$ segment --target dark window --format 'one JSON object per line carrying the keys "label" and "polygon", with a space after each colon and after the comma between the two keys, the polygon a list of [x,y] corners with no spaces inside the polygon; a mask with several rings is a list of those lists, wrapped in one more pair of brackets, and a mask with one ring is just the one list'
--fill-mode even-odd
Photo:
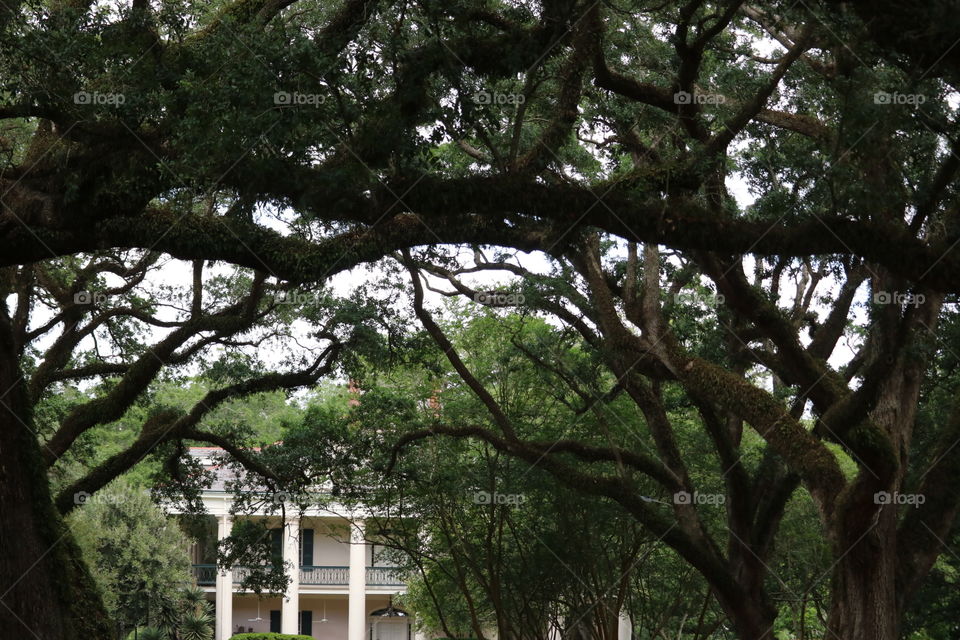
{"label": "dark window", "polygon": [[299,633],[303,635],[312,636],[312,611],[306,610],[300,612],[300,622]]}
{"label": "dark window", "polygon": [[275,566],[280,566],[283,561],[283,556],[282,539],[283,529],[281,528],[270,530],[271,546],[271,552],[272,560]]}
{"label": "dark window", "polygon": [[313,566],[314,536],[314,529],[304,529],[301,532],[300,545],[301,566]]}
{"label": "dark window", "polygon": [[275,633],[281,633],[281,610],[270,610],[270,632]]}

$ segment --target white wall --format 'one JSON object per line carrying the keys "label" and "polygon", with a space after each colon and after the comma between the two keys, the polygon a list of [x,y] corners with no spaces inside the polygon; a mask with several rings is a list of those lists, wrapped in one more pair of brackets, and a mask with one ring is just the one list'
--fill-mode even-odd
{"label": "white wall", "polygon": [[277,597],[265,597],[260,602],[260,616],[264,619],[260,621],[249,621],[257,616],[257,597],[253,595],[244,595],[234,594],[233,605],[233,622],[230,630],[235,633],[238,625],[242,626],[245,632],[249,627],[255,632],[270,632],[270,610],[281,610],[281,599]]}
{"label": "white wall", "polygon": [[[311,635],[319,640],[341,640],[347,637],[348,629],[348,602],[346,596],[321,596],[301,595],[300,600],[301,610],[311,610],[313,614],[313,629],[307,635]],[[324,602],[326,602],[326,615],[328,622],[324,623],[320,622],[324,614]]]}
{"label": "white wall", "polygon": [[349,562],[349,545],[341,541],[347,540],[348,532],[346,526],[335,526],[316,520],[307,520],[301,523],[302,528],[314,528],[314,550],[313,563],[317,566],[347,566]]}
{"label": "white wall", "polygon": [[[340,640],[347,635],[347,621],[348,603],[346,595],[312,595],[300,594],[300,610],[309,610],[313,612],[313,636],[318,639],[327,638]],[[270,632],[270,610],[281,610],[281,598],[265,598],[261,601],[260,610],[261,621],[249,621],[257,616],[256,597],[251,595],[243,595],[235,594],[233,605],[233,623],[231,627],[232,632],[236,632],[237,626],[242,624],[244,631],[251,626],[254,632]],[[388,601],[386,596],[367,596],[367,612],[387,606]],[[320,622],[324,615],[324,602],[326,602],[326,615],[328,622],[324,623]]]}
{"label": "white wall", "polygon": [[[348,600],[346,595],[328,595],[300,594],[300,610],[309,610],[313,612],[313,628],[307,635],[311,635],[318,640],[343,640],[348,634]],[[269,632],[270,610],[281,610],[281,599],[277,597],[272,598],[266,597],[261,600],[260,615],[264,620],[257,622],[248,620],[257,616],[257,597],[251,594],[234,594],[232,632],[236,632],[237,626],[242,624],[244,631],[250,627],[255,632]],[[388,596],[367,595],[366,600],[367,613],[388,606]],[[320,622],[324,615],[324,603],[326,603],[326,615],[328,622],[324,623]]]}

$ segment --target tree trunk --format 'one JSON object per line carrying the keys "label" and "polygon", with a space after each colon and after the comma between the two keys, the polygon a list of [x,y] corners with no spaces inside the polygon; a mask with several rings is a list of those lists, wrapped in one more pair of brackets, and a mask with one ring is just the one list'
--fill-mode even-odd
{"label": "tree trunk", "polygon": [[[743,538],[733,536],[729,554],[729,563],[735,572],[735,579],[743,590],[744,597],[735,602],[724,604],[724,599],[718,598],[724,608],[728,612],[741,640],[765,640],[774,638],[773,627],[778,611],[768,600],[764,586],[764,580],[768,573],[767,565],[758,555],[763,550],[751,548],[741,541],[747,539],[749,535],[747,527],[741,527]],[[731,522],[731,531],[736,532],[736,522]]]}
{"label": "tree trunk", "polygon": [[776,612],[760,604],[745,599],[739,602],[730,602],[718,595],[718,601],[734,628],[738,640],[774,640],[774,622],[776,618]]}
{"label": "tree trunk", "polygon": [[46,640],[98,640],[112,637],[112,629],[108,622],[99,593],[80,557],[79,550],[62,519],[53,507],[46,473],[35,434],[7,314],[4,308],[0,314],[0,618],[3,622],[3,637]]}
{"label": "tree trunk", "polygon": [[[927,359],[918,355],[922,353],[923,338],[916,341],[915,354],[891,365],[898,368],[883,380],[875,404],[869,415],[872,422],[888,439],[892,456],[896,456],[896,468],[885,471],[875,465],[861,470],[857,479],[838,503],[834,521],[828,525],[835,563],[832,572],[831,610],[828,619],[830,636],[839,640],[897,640],[902,602],[897,596],[898,534],[899,514],[902,508],[894,498],[902,489],[908,466],[908,455],[920,400],[920,391]],[[934,296],[922,310],[922,315],[914,318],[912,328],[921,336],[933,335],[942,299]]]}
{"label": "tree trunk", "polygon": [[[899,508],[893,498],[901,488],[902,470],[892,479],[882,472],[879,477],[869,470],[862,472],[838,503],[833,522],[829,525],[833,559],[831,605],[828,621],[831,637],[840,640],[896,640],[899,617],[896,592],[897,556],[897,528]],[[896,407],[917,393],[916,385],[904,387],[901,376],[891,384],[892,392],[883,394],[873,415],[874,422],[891,436],[896,451],[906,450],[905,434],[909,433],[902,419],[912,420],[915,414],[911,407]]]}
{"label": "tree trunk", "polygon": [[[896,531],[879,531],[873,530],[838,561],[833,570],[832,591],[832,605],[828,620],[829,636],[838,640],[896,640],[898,623],[895,583],[896,557]],[[889,504],[882,510],[895,515],[895,509]],[[875,529],[888,527],[879,523]],[[886,520],[890,516],[880,516]]]}

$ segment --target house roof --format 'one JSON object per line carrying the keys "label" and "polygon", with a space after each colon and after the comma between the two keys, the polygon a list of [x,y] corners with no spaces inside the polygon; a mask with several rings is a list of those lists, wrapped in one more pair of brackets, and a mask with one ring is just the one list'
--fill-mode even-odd
{"label": "house roof", "polygon": [[226,464],[229,454],[220,447],[189,447],[189,455],[202,465],[205,471],[213,474],[213,480],[205,487],[205,491],[228,491],[228,484],[243,478],[243,472]]}

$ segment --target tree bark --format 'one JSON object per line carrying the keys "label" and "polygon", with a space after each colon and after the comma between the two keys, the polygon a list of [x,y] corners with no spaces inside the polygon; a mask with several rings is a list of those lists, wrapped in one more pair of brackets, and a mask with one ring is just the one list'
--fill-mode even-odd
{"label": "tree bark", "polygon": [[112,632],[98,590],[81,558],[71,533],[53,506],[48,481],[37,438],[35,434],[8,315],[4,309],[0,316],[0,618],[3,622],[3,637],[45,640],[86,640],[111,638]]}
{"label": "tree bark", "polygon": [[[889,442],[896,458],[897,467],[890,476],[877,469],[866,468],[838,501],[838,510],[829,526],[835,564],[832,570],[832,602],[828,622],[832,637],[842,640],[897,640],[903,602],[897,597],[898,541],[898,522],[902,507],[897,500],[879,498],[878,491],[893,497],[904,488],[906,462],[920,399],[920,389],[925,360],[914,357],[907,361],[893,364],[899,368],[883,381],[875,407],[870,411],[870,418]],[[927,324],[932,328],[939,303],[935,302],[928,310]]]}
{"label": "tree bark", "polygon": [[[896,509],[894,505],[884,505],[877,523],[860,541],[848,541],[851,545],[837,563],[832,572],[832,605],[828,620],[829,635],[839,640],[896,640],[898,624],[897,603],[895,584],[896,570]],[[837,548],[834,555],[841,555],[845,549]]]}
{"label": "tree bark", "polygon": [[718,595],[718,601],[733,626],[739,640],[771,640],[775,639],[773,627],[777,612],[760,603],[746,599],[736,602],[732,602]]}

